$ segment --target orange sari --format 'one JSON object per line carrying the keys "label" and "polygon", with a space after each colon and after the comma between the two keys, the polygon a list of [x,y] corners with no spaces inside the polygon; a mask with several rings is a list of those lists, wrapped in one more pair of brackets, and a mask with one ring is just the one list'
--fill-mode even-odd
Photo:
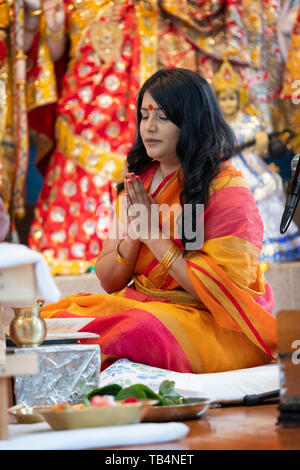
{"label": "orange sari", "polygon": [[[180,372],[210,373],[256,366],[271,362],[276,348],[276,321],[272,313],[272,290],[265,280],[258,261],[263,235],[263,226],[251,192],[241,174],[226,162],[221,172],[211,183],[209,203],[204,213],[204,243],[201,250],[187,252],[187,272],[202,302],[182,290],[175,280],[165,272],[146,245],[142,245],[134,271],[134,285],[112,295],[101,294],[97,295],[78,294],[63,298],[58,302],[44,307],[42,314],[45,318],[56,317],[82,316],[95,318],[81,330],[101,334],[98,340],[85,340],[86,343],[99,343],[103,357],[127,358],[133,361]],[[179,204],[180,185],[176,173],[162,183],[154,195],[158,204]],[[143,185],[148,191],[156,169],[155,163],[142,174]],[[179,239],[173,242],[182,247]]]}

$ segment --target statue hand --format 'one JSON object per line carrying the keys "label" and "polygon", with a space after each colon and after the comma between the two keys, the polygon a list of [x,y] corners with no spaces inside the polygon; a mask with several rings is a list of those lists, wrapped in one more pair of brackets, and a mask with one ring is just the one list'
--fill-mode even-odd
{"label": "statue hand", "polygon": [[47,26],[51,32],[56,33],[60,31],[65,22],[65,13],[63,4],[62,0],[42,0],[42,6],[44,13],[46,21]]}
{"label": "statue hand", "polygon": [[275,173],[280,174],[280,168],[273,162],[271,162],[268,166],[269,169]]}
{"label": "statue hand", "polygon": [[255,147],[256,149],[256,153],[261,157],[267,152],[269,139],[267,133],[265,132],[258,132],[255,137],[256,139],[256,143]]}
{"label": "statue hand", "polygon": [[111,16],[112,21],[119,23],[121,20],[121,15],[123,6],[121,4],[117,4],[113,6],[112,14],[112,18]]}
{"label": "statue hand", "polygon": [[39,10],[41,7],[41,1],[39,0],[24,0],[24,5],[30,10]]}

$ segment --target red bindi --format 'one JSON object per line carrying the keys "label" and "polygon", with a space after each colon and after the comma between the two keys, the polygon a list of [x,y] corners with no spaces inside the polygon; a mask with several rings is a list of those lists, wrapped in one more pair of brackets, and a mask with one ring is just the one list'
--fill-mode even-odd
{"label": "red bindi", "polygon": [[148,110],[153,110],[153,105],[151,104],[148,105]]}

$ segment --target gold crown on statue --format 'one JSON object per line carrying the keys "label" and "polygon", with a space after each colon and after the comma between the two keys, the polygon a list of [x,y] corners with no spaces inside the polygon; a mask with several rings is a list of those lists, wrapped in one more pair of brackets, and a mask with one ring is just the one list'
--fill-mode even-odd
{"label": "gold crown on statue", "polygon": [[247,91],[245,86],[239,74],[235,72],[233,68],[226,57],[221,65],[219,71],[215,75],[212,82],[212,87],[217,95],[220,92],[229,90],[236,91],[239,93],[241,105],[245,105],[247,101]]}

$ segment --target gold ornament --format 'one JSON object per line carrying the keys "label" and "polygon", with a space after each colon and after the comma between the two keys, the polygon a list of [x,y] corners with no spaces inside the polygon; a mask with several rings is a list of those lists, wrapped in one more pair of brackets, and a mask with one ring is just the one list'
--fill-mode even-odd
{"label": "gold ornament", "polygon": [[212,82],[212,87],[217,95],[224,91],[230,90],[238,92],[240,96],[240,100],[241,104],[246,104],[246,89],[241,79],[240,75],[237,72],[236,73],[226,57],[219,70],[215,75]]}
{"label": "gold ornament", "polygon": [[114,254],[116,259],[120,264],[127,265],[133,265],[136,261],[136,259],[127,259],[122,256],[119,251],[119,247],[123,239],[121,239],[118,244],[114,251]]}
{"label": "gold ornament", "polygon": [[21,219],[23,219],[25,217],[26,213],[24,208],[20,207],[21,208],[17,208],[13,210],[13,214],[14,218]]}
{"label": "gold ornament", "polygon": [[42,9],[38,9],[34,10],[28,9],[28,14],[31,16],[40,16],[43,12],[43,10]]}
{"label": "gold ornament", "polygon": [[6,29],[7,28],[10,26],[10,6],[7,2],[2,0],[0,3],[0,28]]}
{"label": "gold ornament", "polygon": [[105,64],[109,63],[118,55],[122,42],[122,32],[117,23],[113,22],[100,22],[98,20],[89,24],[90,36],[93,47],[95,51]]}
{"label": "gold ornament", "polygon": [[162,259],[160,262],[160,264],[166,273],[173,263],[181,253],[181,251],[176,245],[172,244],[172,246],[167,250]]}
{"label": "gold ornament", "polygon": [[50,40],[59,40],[63,39],[66,33],[65,29],[65,25],[63,24],[58,32],[53,32],[46,24],[45,32],[45,36]]}

